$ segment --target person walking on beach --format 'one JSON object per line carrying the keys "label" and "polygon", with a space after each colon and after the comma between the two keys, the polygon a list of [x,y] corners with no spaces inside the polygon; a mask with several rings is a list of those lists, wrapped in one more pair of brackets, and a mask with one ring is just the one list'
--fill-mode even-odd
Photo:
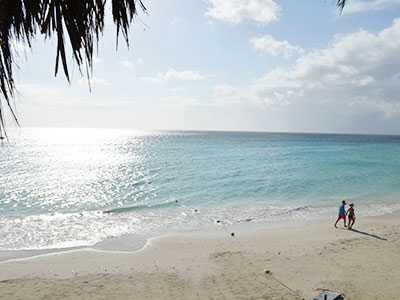
{"label": "person walking on beach", "polygon": [[340,219],[343,219],[344,221],[344,227],[348,227],[346,225],[346,214],[345,205],[347,204],[345,200],[343,200],[341,204],[339,206],[339,211],[338,218],[335,223],[334,226],[336,228],[337,228],[337,224]]}
{"label": "person walking on beach", "polygon": [[348,209],[346,214],[347,214],[349,222],[348,225],[348,229],[351,230],[353,225],[354,225],[355,221],[356,217],[355,219],[354,205],[352,202],[349,206],[351,207]]}

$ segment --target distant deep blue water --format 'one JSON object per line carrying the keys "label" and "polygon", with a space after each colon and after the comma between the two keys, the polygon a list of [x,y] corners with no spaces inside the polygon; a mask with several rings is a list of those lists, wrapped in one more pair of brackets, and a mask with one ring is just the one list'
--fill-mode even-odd
{"label": "distant deep blue water", "polygon": [[400,210],[400,136],[284,133],[110,130],[106,129],[20,129],[10,133],[10,140],[0,145],[0,250],[18,250],[49,249],[93,245],[110,237],[117,237],[129,234],[153,236],[174,232],[194,232],[216,230],[222,225],[217,220],[229,225],[245,222],[273,224],[284,221],[315,221],[336,218],[338,203],[343,199],[355,203],[357,216],[377,216]]}

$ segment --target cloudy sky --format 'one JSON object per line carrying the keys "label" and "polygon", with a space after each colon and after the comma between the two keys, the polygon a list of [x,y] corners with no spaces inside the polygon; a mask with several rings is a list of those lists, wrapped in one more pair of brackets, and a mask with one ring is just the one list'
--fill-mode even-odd
{"label": "cloudy sky", "polygon": [[15,74],[19,94],[15,102],[22,127],[90,127],[156,129],[217,130],[400,134],[400,0],[349,0],[341,16],[333,0],[144,0],[149,14],[140,13],[131,29],[129,51],[121,39],[116,51],[115,28],[109,15],[104,35],[100,42],[94,66],[90,93],[86,79],[82,77],[70,58],[69,65],[73,73],[73,80],[69,85],[62,73],[54,77],[56,42],[38,37],[32,50],[26,50],[20,43],[15,45],[20,54],[18,60],[19,69]]}

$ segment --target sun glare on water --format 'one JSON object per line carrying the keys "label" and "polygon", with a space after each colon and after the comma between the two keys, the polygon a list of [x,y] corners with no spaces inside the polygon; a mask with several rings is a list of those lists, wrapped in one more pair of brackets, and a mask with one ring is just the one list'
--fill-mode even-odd
{"label": "sun glare on water", "polygon": [[22,163],[27,173],[35,175],[29,177],[29,182],[24,182],[27,202],[36,202],[27,205],[34,205],[38,203],[45,209],[53,210],[64,209],[69,210],[79,206],[90,207],[101,207],[106,206],[110,203],[118,200],[124,193],[118,182],[129,176],[133,181],[146,176],[146,159],[145,148],[143,140],[149,133],[144,131],[105,129],[83,129],[46,128],[42,129],[28,129],[23,131],[23,140],[26,145],[22,151],[26,152]]}

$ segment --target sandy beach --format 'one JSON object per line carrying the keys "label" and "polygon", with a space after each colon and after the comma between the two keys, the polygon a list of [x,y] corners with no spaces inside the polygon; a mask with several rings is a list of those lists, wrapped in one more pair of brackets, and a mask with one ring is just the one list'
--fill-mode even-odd
{"label": "sandy beach", "polygon": [[[269,229],[247,234],[230,236],[227,231],[226,237],[206,237],[170,236],[153,239],[142,249],[133,253],[80,250],[0,263],[0,299],[16,299],[312,299],[325,289],[341,293],[346,300],[357,299],[399,299],[400,285],[400,218],[358,219],[353,231],[346,230],[341,223],[337,230],[333,226],[334,220],[320,224],[315,224],[294,228]],[[271,273],[264,273],[265,268]]]}

